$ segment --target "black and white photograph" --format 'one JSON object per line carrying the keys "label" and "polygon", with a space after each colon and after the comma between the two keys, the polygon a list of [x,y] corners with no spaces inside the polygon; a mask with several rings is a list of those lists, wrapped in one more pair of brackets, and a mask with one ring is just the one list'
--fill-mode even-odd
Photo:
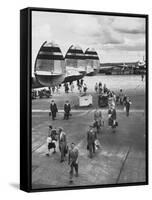
{"label": "black and white photograph", "polygon": [[147,60],[147,44],[146,40],[147,34],[147,20],[146,15],[104,13],[78,12],[64,12],[55,10],[35,10],[31,10],[31,92],[31,180],[32,190],[72,188],[95,187],[125,185],[140,185],[147,183],[147,114],[147,77],[148,71]]}

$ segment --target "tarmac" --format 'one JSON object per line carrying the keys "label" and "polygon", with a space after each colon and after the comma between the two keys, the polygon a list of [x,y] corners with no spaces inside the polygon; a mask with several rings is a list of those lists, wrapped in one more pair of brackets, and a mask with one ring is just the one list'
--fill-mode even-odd
{"label": "tarmac", "polygon": [[[79,108],[78,105],[79,94],[76,88],[73,93],[65,94],[62,87],[59,93],[54,93],[53,98],[57,103],[59,111],[57,115],[57,119],[53,122],[48,115],[50,99],[37,99],[32,101],[32,185],[33,189],[42,188],[67,187],[90,185],[99,185],[127,183],[145,182],[146,177],[145,173],[146,163],[146,152],[145,148],[146,143],[145,120],[145,82],[142,82],[140,76],[95,76],[91,77],[85,77],[84,80],[88,87],[88,91],[87,92],[93,96],[93,107]],[[88,156],[86,134],[89,125],[93,120],[93,115],[95,107],[97,107],[97,95],[94,91],[94,87],[95,83],[100,81],[106,83],[107,87],[118,93],[121,88],[128,95],[130,96],[132,103],[129,117],[126,116],[122,106],[117,106],[117,116],[118,126],[115,133],[108,126],[108,112],[107,108],[102,109],[103,116],[105,124],[98,136],[98,138],[101,144],[101,148],[97,150],[93,158],[91,160]],[[68,144],[75,142],[79,150],[79,177],[75,177],[73,184],[69,184],[69,167],[67,161],[60,163],[60,154],[58,148],[56,154],[51,154],[50,157],[46,157],[47,147],[46,140],[48,132],[48,127],[51,123],[55,128],[62,127],[66,133]],[[66,99],[69,99],[72,105],[72,115],[69,120],[63,120],[63,105]]]}

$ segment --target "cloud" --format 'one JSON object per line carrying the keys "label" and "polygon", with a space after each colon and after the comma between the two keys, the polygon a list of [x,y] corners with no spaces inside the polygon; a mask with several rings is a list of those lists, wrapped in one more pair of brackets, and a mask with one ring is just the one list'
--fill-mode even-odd
{"label": "cloud", "polygon": [[112,27],[117,31],[121,33],[137,34],[141,34],[145,33],[145,19],[141,18],[120,17],[119,18],[117,17],[112,23]]}
{"label": "cloud", "polygon": [[107,50],[110,51],[116,50],[117,51],[138,51],[136,52],[141,51],[145,51],[145,42],[144,38],[138,39],[139,40],[134,40],[128,39],[126,38],[124,43],[115,45],[105,45],[104,44],[103,49],[107,51]]}
{"label": "cloud", "polygon": [[[119,59],[124,58],[124,54],[121,52],[134,52],[145,51],[145,20],[142,18],[133,18],[126,17],[94,15],[74,14],[63,13],[43,12],[39,12],[37,11],[32,13],[32,63],[34,63],[37,53],[40,47],[44,41],[53,41],[59,45],[64,56],[71,45],[78,45],[84,50],[89,47],[94,48],[98,51],[99,55],[102,55],[111,59]],[[114,54],[115,51],[119,52],[118,54]],[[108,50],[108,57],[106,54]],[[125,59],[127,60],[127,55]]]}

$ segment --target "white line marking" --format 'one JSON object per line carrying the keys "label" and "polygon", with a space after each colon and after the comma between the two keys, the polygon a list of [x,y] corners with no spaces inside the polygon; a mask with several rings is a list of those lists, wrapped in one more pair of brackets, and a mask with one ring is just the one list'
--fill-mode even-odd
{"label": "white line marking", "polygon": [[[38,112],[43,113],[47,113],[51,111],[49,110],[36,109],[32,109],[32,113],[40,113]],[[72,110],[71,113],[77,113],[86,112],[91,111],[89,112],[93,112],[96,110],[90,110],[92,109],[88,110],[90,109],[86,110]],[[132,112],[137,112],[142,113],[140,112],[145,112],[145,110],[143,109],[133,109],[129,111]],[[124,113],[125,111],[122,109],[118,109],[120,110],[116,110],[116,112]],[[107,109],[101,109],[102,112],[106,112],[109,110]],[[59,113],[63,113],[65,111],[63,110],[58,110]]]}

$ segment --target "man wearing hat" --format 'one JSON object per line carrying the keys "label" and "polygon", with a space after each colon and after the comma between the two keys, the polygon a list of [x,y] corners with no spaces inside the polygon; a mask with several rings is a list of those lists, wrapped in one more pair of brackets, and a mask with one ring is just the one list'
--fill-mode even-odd
{"label": "man wearing hat", "polygon": [[55,120],[56,116],[56,114],[58,111],[56,103],[55,104],[54,100],[52,100],[50,105],[50,109],[52,117],[52,120]]}
{"label": "man wearing hat", "polygon": [[59,149],[61,153],[61,158],[60,162],[63,162],[65,158],[67,151],[67,143],[66,134],[67,133],[63,132],[63,128],[61,126],[59,129]]}
{"label": "man wearing hat", "polygon": [[79,152],[78,151],[78,147],[77,149],[75,143],[71,143],[71,147],[69,151],[68,160],[68,164],[69,164],[71,169],[70,171],[70,175],[69,179],[70,177],[70,182],[73,182],[73,176],[74,170],[75,168],[76,176],[77,178],[78,176],[78,156]]}
{"label": "man wearing hat", "polygon": [[91,126],[90,124],[89,129],[87,132],[87,148],[89,152],[89,157],[92,158],[93,154],[94,152],[95,154],[95,141],[97,138],[96,133],[92,124]]}
{"label": "man wearing hat", "polygon": [[65,111],[64,115],[64,119],[68,120],[69,118],[70,113],[71,109],[71,106],[68,100],[67,100],[64,106],[64,113]]}

